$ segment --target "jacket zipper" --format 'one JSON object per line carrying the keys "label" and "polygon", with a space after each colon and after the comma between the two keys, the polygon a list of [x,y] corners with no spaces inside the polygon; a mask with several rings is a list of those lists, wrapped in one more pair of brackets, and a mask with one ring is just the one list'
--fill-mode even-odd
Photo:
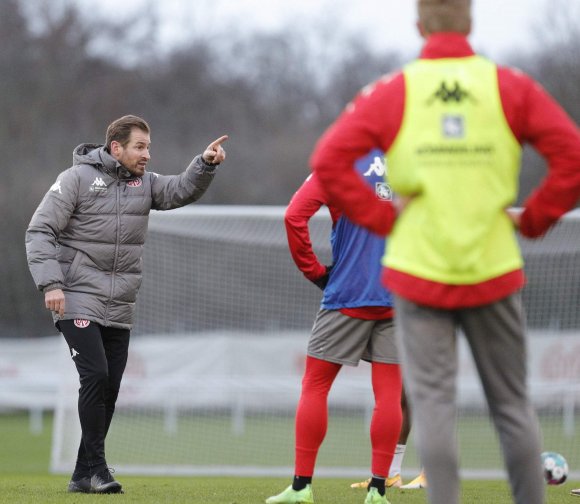
{"label": "jacket zipper", "polygon": [[120,180],[117,180],[116,189],[116,236],[114,257],[114,261],[112,270],[111,275],[111,286],[109,299],[107,303],[104,320],[106,325],[108,321],[109,308],[113,298],[115,283],[118,260],[118,255],[120,240]]}

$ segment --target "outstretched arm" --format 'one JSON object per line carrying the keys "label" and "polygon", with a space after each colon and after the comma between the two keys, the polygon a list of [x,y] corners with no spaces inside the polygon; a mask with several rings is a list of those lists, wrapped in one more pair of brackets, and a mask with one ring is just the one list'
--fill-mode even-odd
{"label": "outstretched arm", "polygon": [[151,172],[152,208],[156,210],[167,210],[181,207],[194,202],[201,198],[211,184],[216,172],[216,166],[226,159],[226,154],[221,144],[227,140],[228,136],[224,135],[210,143],[203,153],[195,157],[185,171],[178,175],[159,175]]}

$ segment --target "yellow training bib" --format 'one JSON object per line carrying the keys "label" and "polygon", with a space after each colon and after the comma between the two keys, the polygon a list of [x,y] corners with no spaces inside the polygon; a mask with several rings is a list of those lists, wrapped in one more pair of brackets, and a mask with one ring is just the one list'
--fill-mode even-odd
{"label": "yellow training bib", "polygon": [[480,283],[520,268],[523,263],[512,224],[504,210],[513,203],[517,195],[521,148],[508,125],[502,108],[495,63],[478,56],[473,57],[415,61],[405,68],[405,109],[401,128],[387,156],[389,163],[389,182],[396,194],[414,197],[397,221],[390,236],[383,264],[390,268],[436,282],[457,285]]}

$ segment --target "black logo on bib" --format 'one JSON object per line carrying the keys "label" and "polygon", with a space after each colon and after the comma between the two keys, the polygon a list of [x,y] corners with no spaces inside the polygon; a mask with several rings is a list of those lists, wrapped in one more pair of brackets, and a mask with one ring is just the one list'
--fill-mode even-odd
{"label": "black logo on bib", "polygon": [[433,103],[434,101],[439,100],[445,103],[453,102],[460,103],[467,99],[475,103],[475,100],[471,94],[466,90],[462,89],[458,82],[456,81],[453,86],[448,86],[446,82],[442,82],[437,90],[428,101],[429,105]]}

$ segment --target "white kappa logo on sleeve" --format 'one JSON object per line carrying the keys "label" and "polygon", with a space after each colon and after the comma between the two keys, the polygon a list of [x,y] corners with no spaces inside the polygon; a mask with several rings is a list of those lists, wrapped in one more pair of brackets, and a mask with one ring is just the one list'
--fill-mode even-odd
{"label": "white kappa logo on sleeve", "polygon": [[50,191],[55,192],[57,192],[57,190],[59,194],[62,194],[61,188],[61,184],[60,180],[58,180],[50,187]]}

